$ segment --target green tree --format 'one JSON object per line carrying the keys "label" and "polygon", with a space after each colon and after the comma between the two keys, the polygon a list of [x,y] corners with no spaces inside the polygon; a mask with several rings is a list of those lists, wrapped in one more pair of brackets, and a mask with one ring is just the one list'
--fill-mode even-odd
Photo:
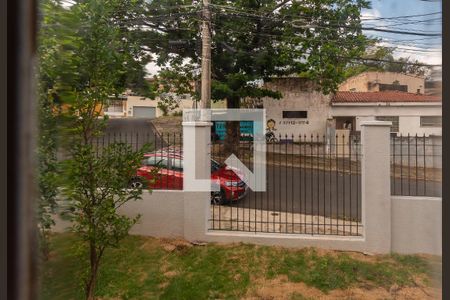
{"label": "green tree", "polygon": [[[84,282],[86,299],[94,299],[98,271],[102,257],[108,247],[116,247],[140,216],[128,217],[119,213],[119,209],[127,202],[140,199],[142,191],[140,188],[128,189],[129,182],[133,179],[147,146],[138,151],[133,151],[130,145],[119,143],[112,143],[101,150],[99,154],[94,147],[95,140],[100,137],[107,123],[107,119],[100,116],[100,110],[107,102],[110,96],[122,93],[126,88],[147,89],[142,77],[145,64],[149,58],[142,50],[126,20],[138,5],[137,1],[117,0],[104,1],[100,0],[78,1],[68,8],[61,7],[58,2],[51,2],[44,11],[44,15],[50,18],[43,28],[52,28],[49,34],[42,35],[41,50],[41,67],[52,73],[50,77],[42,71],[41,82],[42,92],[41,111],[49,116],[46,101],[56,97],[61,103],[70,104],[70,108],[65,116],[61,131],[70,157],[61,163],[63,194],[71,205],[72,229],[85,242],[88,260]],[[51,173],[43,170],[44,176],[40,182],[47,183],[46,176]],[[42,146],[48,140],[48,136],[41,136]],[[47,77],[51,78],[52,85],[44,85]],[[50,91],[53,96],[45,98]],[[42,130],[41,135],[48,131]]]}
{"label": "green tree", "polygon": [[373,41],[373,43],[367,47],[366,51],[362,56],[363,59],[368,59],[367,61],[351,62],[348,65],[345,71],[345,77],[348,78],[367,71],[384,71],[415,75],[420,76],[427,76],[431,71],[430,67],[422,66],[422,62],[406,57],[394,58],[395,47],[376,46],[377,41]]}
{"label": "green tree", "polygon": [[173,94],[162,94],[159,96],[159,100],[157,106],[162,112],[164,116],[168,116],[169,112],[170,112],[179,107],[179,100],[176,98],[177,96]]}
{"label": "green tree", "polygon": [[[300,74],[318,83],[321,90],[326,93],[334,91],[340,82],[344,80],[344,70],[350,58],[359,56],[364,52],[366,40],[361,30],[360,10],[369,6],[366,0],[317,0],[295,1],[257,0],[214,0],[212,6],[212,97],[214,101],[226,99],[228,108],[239,108],[242,99],[249,97],[258,98],[265,97],[280,98],[281,94],[267,89],[256,83],[260,80],[268,81],[275,76],[288,76]],[[183,61],[193,65],[192,73],[197,75],[201,56],[198,15],[198,6],[192,6],[192,1],[184,0],[155,0],[148,3],[143,22],[150,30],[143,33],[160,40],[146,43],[147,48],[158,55],[157,63],[161,65],[177,66]],[[229,122],[227,126],[227,146],[237,145],[239,133],[239,125]],[[166,17],[155,18],[158,14]]]}

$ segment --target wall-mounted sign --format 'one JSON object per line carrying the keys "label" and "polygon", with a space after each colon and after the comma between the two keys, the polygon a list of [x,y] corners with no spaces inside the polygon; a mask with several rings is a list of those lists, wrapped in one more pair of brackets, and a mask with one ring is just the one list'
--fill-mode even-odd
{"label": "wall-mounted sign", "polygon": [[281,125],[308,125],[309,123],[309,121],[307,120],[282,120],[284,121],[279,121],[278,124]]}
{"label": "wall-mounted sign", "polygon": [[[245,139],[253,137],[254,127],[253,121],[240,121],[240,129],[241,139]],[[220,140],[224,140],[226,131],[225,121],[216,121],[214,122],[215,132]]]}

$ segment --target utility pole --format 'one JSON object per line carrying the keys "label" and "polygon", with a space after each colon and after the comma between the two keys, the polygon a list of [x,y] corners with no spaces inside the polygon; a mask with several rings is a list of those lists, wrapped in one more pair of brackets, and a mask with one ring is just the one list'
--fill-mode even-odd
{"label": "utility pole", "polygon": [[202,63],[201,78],[201,102],[200,109],[211,109],[211,14],[209,5],[211,0],[203,0],[202,19],[203,17],[202,28],[202,58],[201,65]]}

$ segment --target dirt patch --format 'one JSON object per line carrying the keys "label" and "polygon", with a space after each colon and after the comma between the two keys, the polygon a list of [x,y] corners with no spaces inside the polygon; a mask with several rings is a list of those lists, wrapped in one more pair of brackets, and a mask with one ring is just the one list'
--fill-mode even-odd
{"label": "dirt patch", "polygon": [[139,276],[139,282],[143,282],[147,279],[149,274],[145,272],[142,272]]}
{"label": "dirt patch", "polygon": [[371,263],[375,263],[379,261],[379,256],[373,255],[373,254],[358,252],[337,251],[336,251],[334,252],[347,255],[352,259],[353,259],[364,262]]}
{"label": "dirt patch", "polygon": [[331,299],[365,299],[369,300],[390,299],[438,299],[436,293],[433,289],[419,286],[415,287],[403,287],[393,286],[388,290],[381,288],[364,288],[356,287],[343,290],[334,290],[327,294],[313,287],[308,286],[302,282],[296,283],[288,281],[287,277],[283,275],[271,280],[259,280],[256,284],[250,295],[248,295],[243,299],[295,299],[294,295],[301,299],[322,299],[326,300]]}
{"label": "dirt patch", "polygon": [[172,252],[176,250],[180,251],[193,247],[193,246],[190,242],[180,239],[160,239],[159,243],[164,250],[168,252]]}
{"label": "dirt patch", "polygon": [[150,239],[146,239],[145,243],[143,243],[140,247],[140,248],[149,252],[152,252],[159,248],[160,248],[160,244],[158,240],[153,238],[148,238]]}
{"label": "dirt patch", "polygon": [[165,272],[164,275],[166,277],[170,278],[174,277],[178,275],[178,272],[174,271],[167,271],[169,272]]}
{"label": "dirt patch", "polygon": [[169,284],[169,282],[164,282],[158,285],[159,289],[164,290]]}

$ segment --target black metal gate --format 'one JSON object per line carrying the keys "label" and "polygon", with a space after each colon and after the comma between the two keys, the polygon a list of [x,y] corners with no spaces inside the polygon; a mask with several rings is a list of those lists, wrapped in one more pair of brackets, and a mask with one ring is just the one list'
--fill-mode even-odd
{"label": "black metal gate", "polygon": [[[224,203],[215,203],[211,205],[210,230],[218,230],[275,233],[325,235],[342,235],[357,236],[362,234],[361,211],[360,166],[360,144],[358,139],[348,134],[329,139],[315,135],[307,136],[303,135],[297,136],[277,136],[266,146],[266,192],[254,192],[249,190],[245,198],[237,200],[229,200]],[[251,171],[253,162],[253,152],[252,141],[241,141],[238,146],[233,147],[232,151]],[[212,143],[212,158],[222,164],[230,153],[229,147],[226,151],[225,142],[219,140]]]}

